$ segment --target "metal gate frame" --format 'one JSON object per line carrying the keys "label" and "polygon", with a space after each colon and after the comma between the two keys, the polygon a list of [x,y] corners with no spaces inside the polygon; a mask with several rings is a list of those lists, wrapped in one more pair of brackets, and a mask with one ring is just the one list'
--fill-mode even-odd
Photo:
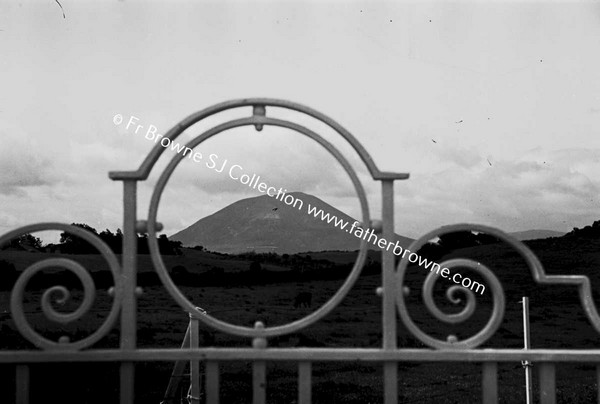
{"label": "metal gate frame", "polygon": [[[200,361],[205,363],[205,389],[207,403],[219,403],[219,362],[251,361],[253,365],[253,404],[265,403],[266,397],[266,362],[271,361],[292,361],[298,363],[298,404],[311,403],[312,361],[356,361],[378,363],[383,367],[384,404],[398,403],[398,362],[478,362],[482,369],[482,402],[498,403],[498,362],[538,362],[541,404],[555,403],[555,365],[561,362],[595,362],[597,379],[600,383],[600,350],[504,349],[476,349],[498,329],[504,315],[505,301],[502,286],[491,270],[470,260],[455,260],[440,265],[476,267],[491,288],[494,303],[492,315],[483,329],[468,339],[460,340],[451,335],[445,340],[435,338],[422,331],[412,320],[404,302],[406,290],[402,283],[409,260],[403,258],[395,270],[393,251],[382,250],[382,286],[378,290],[382,299],[382,327],[383,343],[380,348],[268,348],[268,338],[299,331],[323,318],[342,301],[360,274],[366,257],[367,243],[362,239],[358,257],[350,274],[337,292],[322,306],[302,319],[276,327],[266,327],[258,320],[252,328],[227,323],[208,315],[198,315],[193,304],[184,296],[170,278],[160,255],[155,233],[163,228],[156,218],[161,194],[172,172],[184,156],[177,154],[162,173],[154,190],[147,220],[137,220],[137,182],[146,180],[165,148],[158,143],[137,170],[109,172],[109,178],[123,183],[123,251],[121,263],[105,243],[88,231],[63,223],[38,223],[13,230],[0,237],[0,244],[25,233],[46,230],[62,230],[82,238],[97,248],[108,263],[115,285],[110,291],[113,301],[110,313],[100,328],[84,339],[72,342],[65,336],[54,342],[40,335],[28,324],[23,308],[23,293],[30,277],[44,268],[60,266],[76,274],[84,286],[84,301],[75,312],[67,314],[57,313],[49,303],[49,294],[57,292],[67,296],[67,289],[57,285],[45,291],[42,307],[47,319],[61,323],[75,321],[88,311],[95,293],[94,284],[86,270],[77,262],[64,258],[49,258],[31,265],[20,275],[11,292],[11,314],[20,333],[40,350],[0,351],[0,363],[16,365],[16,403],[29,403],[29,365],[37,363],[82,362],[120,362],[120,404],[134,403],[135,363],[153,361],[192,361],[191,375],[197,374]],[[350,176],[361,204],[362,220],[388,240],[394,239],[394,181],[409,179],[409,173],[381,172],[363,146],[341,125],[317,111],[299,104],[277,99],[255,98],[230,101],[215,105],[189,116],[163,136],[173,141],[189,127],[220,112],[240,108],[252,108],[251,116],[225,122],[202,133],[187,144],[191,149],[207,139],[229,129],[250,125],[261,131],[265,125],[287,128],[311,138],[332,154]],[[147,232],[152,261],[162,283],[174,300],[190,314],[197,327],[190,327],[190,347],[166,349],[139,349],[136,342],[137,316],[137,232]],[[414,252],[435,236],[462,230],[480,231],[495,236],[514,248],[525,260],[536,283],[577,286],[582,306],[593,327],[600,333],[600,317],[592,298],[589,278],[578,275],[546,275],[540,261],[526,245],[498,229],[475,224],[459,224],[437,228],[416,240],[408,248]],[[304,114],[327,125],[345,139],[361,158],[373,180],[381,182],[382,204],[382,221],[371,221],[366,196],[358,177],[341,152],[315,132],[296,123],[267,116],[267,109],[280,108]],[[253,346],[246,348],[198,347],[197,321],[222,332],[250,338]],[[433,349],[401,349],[397,347],[396,324],[399,318],[413,336]],[[120,316],[120,349],[93,349],[93,344],[108,333]],[[423,300],[430,313],[445,323],[456,323],[456,315],[443,314],[429,298]],[[469,298],[459,317],[470,318],[476,303],[472,291],[463,289]],[[434,282],[424,282],[423,297],[431,296]]]}

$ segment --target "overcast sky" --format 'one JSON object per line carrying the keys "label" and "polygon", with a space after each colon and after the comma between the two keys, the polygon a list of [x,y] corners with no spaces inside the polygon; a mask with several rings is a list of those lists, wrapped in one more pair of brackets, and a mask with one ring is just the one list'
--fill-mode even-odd
{"label": "overcast sky", "polygon": [[[471,3],[350,1],[166,2],[61,0],[64,12],[54,0],[32,1],[2,1],[0,9],[0,233],[37,221],[84,222],[98,229],[122,227],[122,185],[107,178],[110,170],[136,170],[154,144],[142,135],[112,122],[115,115],[136,116],[144,127],[155,125],[161,134],[192,113],[219,102],[246,97],[282,98],[307,105],[335,119],[362,143],[381,170],[411,173],[411,179],[395,183],[396,232],[415,238],[438,226],[461,222],[483,223],[509,231],[548,229],[564,231],[600,220],[600,3],[591,1],[562,3],[520,2]],[[259,133],[247,127],[225,133],[197,147],[205,157],[212,152],[275,186],[310,193],[358,218],[358,202],[350,181],[334,160],[315,143],[285,129],[267,128]],[[168,235],[240,199],[261,194],[191,161],[183,162],[168,185],[158,215]],[[380,188],[340,137],[325,130],[320,133],[348,156],[368,193],[371,216],[380,216]],[[159,172],[175,153],[167,150],[148,181],[140,184],[139,218],[147,217],[148,201]],[[322,127],[294,113],[281,115],[318,130]],[[182,135],[186,141],[233,113]],[[247,109],[234,116],[249,115]]]}

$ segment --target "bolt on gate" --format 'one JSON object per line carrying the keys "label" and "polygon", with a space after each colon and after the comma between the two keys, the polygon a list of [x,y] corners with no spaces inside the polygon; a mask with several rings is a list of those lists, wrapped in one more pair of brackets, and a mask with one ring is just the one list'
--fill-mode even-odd
{"label": "bolt on gate", "polygon": [[[384,404],[398,403],[398,364],[402,362],[472,362],[481,364],[482,380],[482,403],[498,403],[498,362],[534,362],[539,370],[540,402],[547,404],[556,402],[555,367],[560,362],[583,362],[596,364],[596,379],[600,381],[600,350],[502,349],[477,349],[499,329],[504,315],[506,302],[502,285],[490,269],[469,259],[453,259],[440,264],[445,268],[466,267],[475,270],[484,278],[493,297],[493,311],[484,327],[473,336],[461,340],[452,334],[441,340],[424,332],[412,318],[404,301],[409,291],[403,283],[408,262],[404,257],[395,268],[393,251],[382,250],[381,295],[382,315],[381,320],[382,346],[378,348],[268,348],[269,338],[296,332],[320,320],[341,303],[359,276],[367,256],[367,242],[363,238],[354,266],[340,288],[326,303],[305,317],[284,325],[269,327],[258,321],[250,328],[221,321],[207,313],[199,313],[193,303],[186,298],[172,280],[162,259],[156,237],[162,226],[157,220],[157,211],[163,191],[171,175],[184,156],[177,153],[161,174],[153,192],[147,219],[137,219],[137,183],[146,180],[155,164],[165,149],[158,142],[136,171],[110,171],[110,179],[123,182],[123,251],[121,263],[105,242],[86,230],[64,223],[43,223],[28,225],[9,232],[0,237],[0,245],[22,234],[47,230],[58,230],[70,233],[88,242],[98,250],[107,262],[114,282],[110,312],[101,326],[89,336],[73,342],[65,335],[55,341],[40,335],[27,321],[23,306],[24,289],[32,275],[47,267],[62,267],[75,274],[84,286],[84,299],[77,310],[67,314],[56,311],[49,302],[51,293],[60,293],[65,299],[69,293],[62,285],[45,290],[42,308],[47,320],[59,323],[74,322],[89,310],[96,292],[93,280],[82,265],[67,258],[49,258],[31,265],[22,272],[11,291],[10,305],[11,315],[20,334],[39,349],[0,351],[0,364],[14,364],[16,371],[16,403],[29,403],[29,367],[35,363],[94,362],[120,363],[120,404],[133,403],[135,395],[134,376],[136,362],[190,362],[192,379],[190,396],[194,403],[199,401],[199,362],[204,363],[204,399],[209,403],[219,403],[219,364],[230,361],[252,361],[253,404],[265,403],[266,397],[267,361],[290,361],[298,363],[298,404],[311,404],[312,363],[326,361],[365,362],[376,363],[383,367]],[[221,112],[230,110],[249,111],[249,115],[217,125],[190,140],[186,146],[192,149],[208,139],[230,129],[253,125],[258,132],[265,126],[283,127],[308,137],[326,149],[343,167],[352,181],[361,206],[362,222],[379,231],[386,240],[394,239],[394,182],[409,179],[409,174],[380,171],[364,148],[349,131],[330,118],[308,107],[284,100],[255,98],[224,102],[194,113],[173,127],[164,137],[173,141],[191,126]],[[191,317],[189,332],[182,348],[140,349],[136,343],[137,298],[141,291],[137,284],[137,232],[147,232],[152,262],[162,284],[171,296]],[[435,229],[416,240],[410,246],[410,251],[416,251],[437,236],[460,231],[482,232],[508,243],[524,260],[537,284],[576,285],[583,309],[596,331],[600,333],[600,318],[592,298],[590,280],[581,275],[547,275],[537,257],[525,244],[496,228],[475,224],[456,224]],[[339,134],[361,158],[373,180],[381,182],[382,221],[371,221],[365,192],[357,175],[344,155],[320,135],[300,124],[270,116],[270,111],[291,110],[321,122]],[[456,314],[446,314],[438,309],[432,297],[436,273],[430,272],[422,289],[424,304],[437,319],[449,324],[460,323],[472,315],[476,304],[474,292],[462,288],[468,297],[463,310]],[[248,338],[252,344],[246,348],[198,347],[197,321],[218,331]],[[430,349],[406,349],[397,347],[397,320]],[[120,319],[120,347],[116,349],[94,349],[93,345],[110,331]],[[448,291],[448,298],[460,287],[454,284]]]}

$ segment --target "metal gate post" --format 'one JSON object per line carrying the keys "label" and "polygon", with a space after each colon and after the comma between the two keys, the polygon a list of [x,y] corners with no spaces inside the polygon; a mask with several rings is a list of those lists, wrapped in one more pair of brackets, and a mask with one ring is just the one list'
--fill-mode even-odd
{"label": "metal gate post", "polygon": [[[136,350],[137,308],[136,294],[137,276],[136,272],[137,258],[137,241],[136,218],[137,196],[135,180],[124,180],[124,212],[123,235],[122,270],[123,292],[123,298],[121,316],[121,350]],[[134,396],[135,366],[133,362],[122,362],[120,372],[120,404],[133,404]]]}

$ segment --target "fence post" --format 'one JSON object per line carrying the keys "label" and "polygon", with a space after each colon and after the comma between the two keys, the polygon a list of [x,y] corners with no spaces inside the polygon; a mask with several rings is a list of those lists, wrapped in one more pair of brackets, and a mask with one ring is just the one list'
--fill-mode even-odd
{"label": "fence post", "polygon": [[[529,310],[529,302],[528,297],[522,297],[523,313],[524,344],[524,350],[528,350],[531,348],[530,339],[530,333]],[[526,391],[526,404],[532,404],[533,397],[532,376],[532,363],[526,360],[521,362],[525,369]]]}

